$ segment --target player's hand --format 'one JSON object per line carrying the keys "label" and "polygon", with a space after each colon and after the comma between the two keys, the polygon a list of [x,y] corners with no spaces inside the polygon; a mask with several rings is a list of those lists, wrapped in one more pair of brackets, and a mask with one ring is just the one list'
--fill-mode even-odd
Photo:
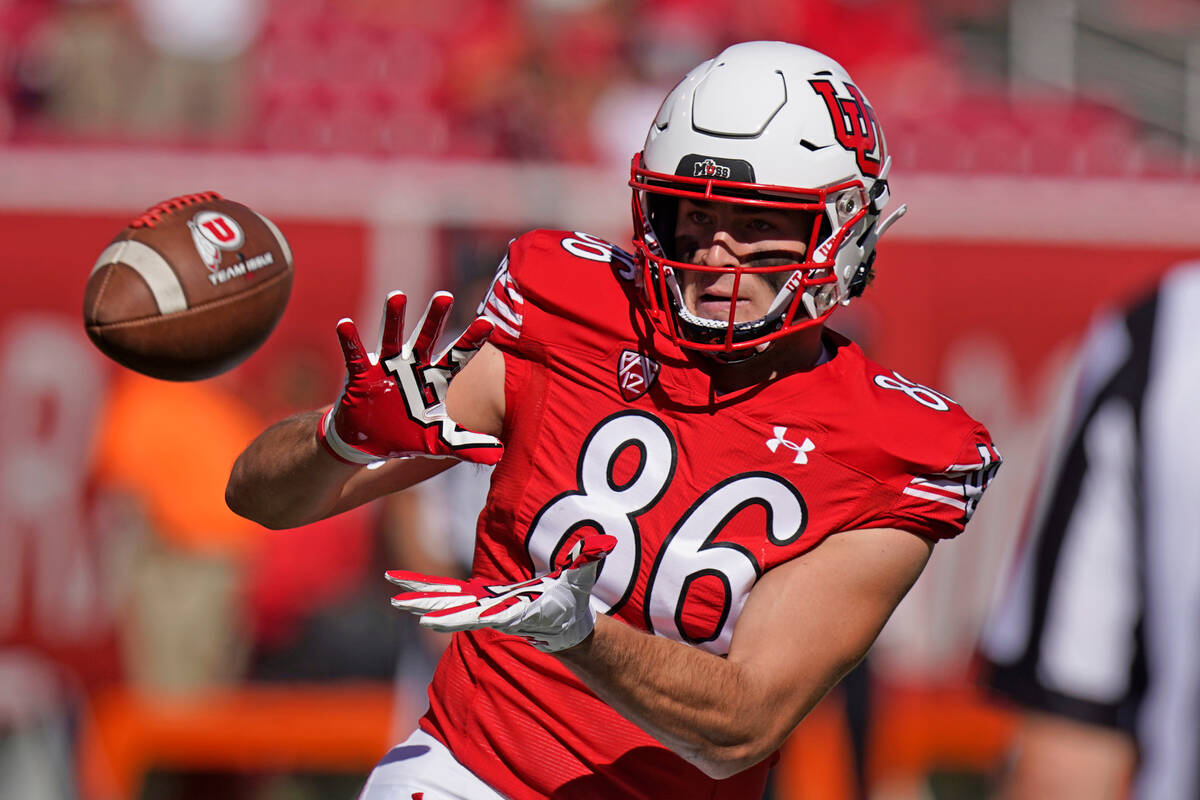
{"label": "player's hand", "polygon": [[488,586],[477,579],[466,581],[435,577],[404,571],[388,571],[387,579],[405,590],[391,599],[393,607],[419,615],[421,627],[443,632],[490,628],[525,638],[542,652],[554,652],[574,646],[587,637],[594,627],[596,615],[590,606],[590,596],[601,561],[616,547],[617,539],[604,533],[582,538],[571,550],[566,564],[530,580],[510,585]]}
{"label": "player's hand", "polygon": [[451,456],[478,463],[495,464],[504,451],[496,437],[463,429],[447,416],[444,406],[449,381],[469,360],[492,332],[492,322],[478,317],[455,342],[438,355],[431,353],[441,333],[454,297],[448,292],[435,292],[422,319],[407,342],[402,343],[406,298],[402,292],[391,292],[386,299],[381,341],[377,353],[368,353],[363,346],[355,323],[347,317],[339,321],[336,328],[348,375],[341,395],[321,421],[319,438],[337,456],[348,463],[367,464],[385,459],[418,455]]}

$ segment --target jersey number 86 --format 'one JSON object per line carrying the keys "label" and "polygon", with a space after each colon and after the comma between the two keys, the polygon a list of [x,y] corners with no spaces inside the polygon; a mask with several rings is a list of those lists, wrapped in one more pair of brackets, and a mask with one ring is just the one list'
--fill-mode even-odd
{"label": "jersey number 86", "polygon": [[[671,529],[654,555],[645,593],[644,623],[649,631],[723,654],[728,651],[733,625],[748,592],[763,570],[750,550],[737,543],[715,540],[732,518],[751,505],[759,505],[765,513],[765,539],[775,547],[793,543],[804,533],[808,515],[804,499],[791,484],[769,472],[746,472],[719,482],[696,500]],[[658,418],[640,411],[624,411],[604,419],[586,438],[577,467],[578,488],[555,497],[536,515],[525,541],[536,572],[549,570],[580,529],[589,528],[617,537],[619,544],[604,562],[591,599],[597,613],[615,613],[630,600],[636,586],[643,545],[636,519],[657,504],[669,487],[676,467],[677,447],[668,429]],[[722,599],[716,608],[707,608],[702,621],[693,617],[688,600],[701,579],[719,583]],[[619,482],[615,475],[616,460],[630,447],[637,452],[637,462],[630,477]]]}

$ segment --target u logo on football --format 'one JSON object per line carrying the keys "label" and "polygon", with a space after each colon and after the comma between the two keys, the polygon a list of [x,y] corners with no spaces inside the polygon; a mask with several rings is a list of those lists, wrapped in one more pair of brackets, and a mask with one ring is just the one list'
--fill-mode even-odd
{"label": "u logo on football", "polygon": [[233,250],[243,246],[245,239],[244,234],[239,224],[229,216],[215,211],[203,211],[196,215],[192,220],[199,234],[216,246],[228,250]]}
{"label": "u logo on football", "polygon": [[238,250],[245,242],[245,237],[242,229],[236,221],[227,215],[219,212],[208,210],[197,214],[187,222],[195,247],[203,262],[210,270],[217,270],[222,262],[222,251]]}

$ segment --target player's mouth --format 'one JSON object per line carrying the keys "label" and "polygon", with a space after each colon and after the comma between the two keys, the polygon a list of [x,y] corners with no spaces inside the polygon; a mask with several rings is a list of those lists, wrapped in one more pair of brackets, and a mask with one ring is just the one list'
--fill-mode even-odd
{"label": "player's mouth", "polygon": [[751,300],[747,297],[738,297],[736,301],[732,301],[732,295],[709,291],[700,294],[696,301],[694,313],[701,318],[729,321],[731,306],[734,306],[734,320],[739,321],[745,321],[748,317]]}

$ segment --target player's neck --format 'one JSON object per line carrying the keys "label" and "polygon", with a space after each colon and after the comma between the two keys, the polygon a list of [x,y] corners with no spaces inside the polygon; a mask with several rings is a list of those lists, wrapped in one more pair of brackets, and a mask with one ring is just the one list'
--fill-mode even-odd
{"label": "player's neck", "polygon": [[714,359],[707,359],[709,363],[706,370],[712,378],[714,389],[719,393],[724,394],[774,380],[788,374],[810,370],[821,362],[824,349],[822,338],[823,326],[816,326],[777,340],[765,350],[745,360],[727,363]]}

